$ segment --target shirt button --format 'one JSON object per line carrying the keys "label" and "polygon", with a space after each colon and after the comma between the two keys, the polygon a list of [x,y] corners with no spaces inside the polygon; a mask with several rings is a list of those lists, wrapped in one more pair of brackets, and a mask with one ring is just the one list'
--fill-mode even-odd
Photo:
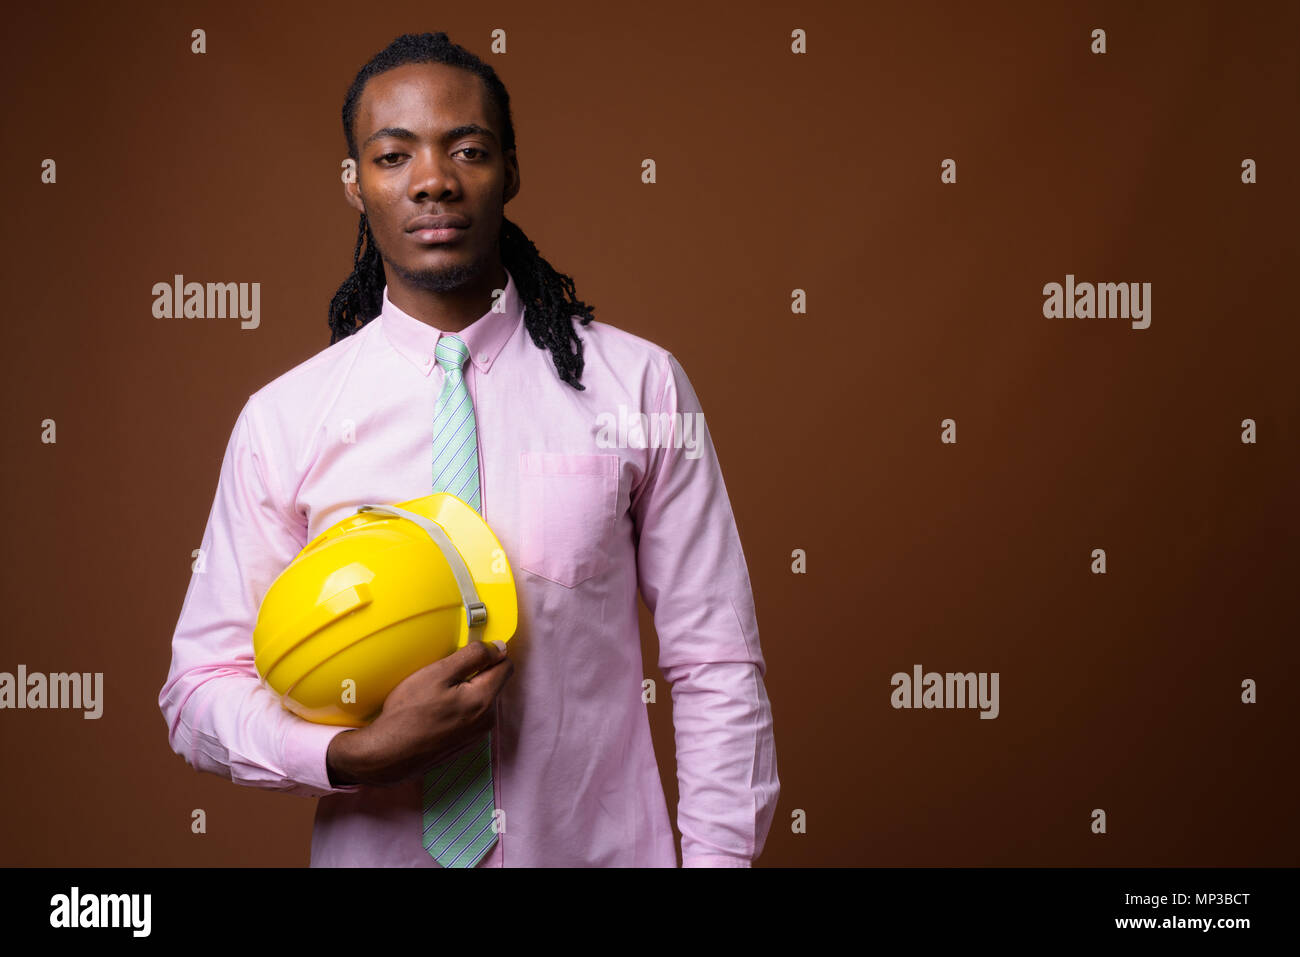
{"label": "shirt button", "polygon": [[489,361],[489,356],[486,354],[480,354],[479,359],[480,363],[486,365]]}

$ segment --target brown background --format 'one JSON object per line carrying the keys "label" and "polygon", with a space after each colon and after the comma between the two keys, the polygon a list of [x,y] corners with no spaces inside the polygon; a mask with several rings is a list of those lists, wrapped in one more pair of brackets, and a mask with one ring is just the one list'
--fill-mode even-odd
{"label": "brown background", "polygon": [[[354,72],[398,33],[443,30],[494,65],[512,95],[523,191],[506,209],[602,319],[670,348],[684,364],[708,414],[752,574],[773,715],[782,795],[760,865],[1294,865],[1300,861],[1296,811],[1297,348],[1297,4],[1166,3],[652,4],[403,4],[400,16],[355,3],[221,4],[155,7],[42,3],[10,11],[3,61],[8,204],[1,671],[104,671],[104,717],[87,722],[78,711],[1,711],[0,863],[30,865],[306,864],[314,801],[246,788],[191,770],[170,750],[156,697],[227,438],[246,396],[328,344],[327,302],[350,268],[358,216],[342,199],[340,109]],[[891,709],[889,676],[918,662],[927,670],[1000,672],[1001,712]],[[261,282],[263,322],[153,319],[151,286],[178,273],[199,281]],[[1133,331],[1126,320],[1044,319],[1042,286],[1077,281],[1152,282],[1152,327]],[[671,815],[677,802],[670,697],[644,616],[645,673],[661,682],[651,719]],[[808,290],[808,315],[790,314],[792,289]],[[1245,677],[1259,681],[1259,704],[1239,702]],[[207,810],[208,834],[190,834],[191,809]],[[493,28],[508,31],[508,54],[489,53]],[[658,161],[658,184],[640,183],[642,158]],[[1088,571],[1095,547],[1107,549],[1108,575]],[[793,28],[808,31],[808,54],[789,52]],[[193,28],[207,30],[207,55],[189,53]],[[58,185],[39,182],[44,158],[58,161]],[[940,162],[957,160],[958,184],[940,184]],[[1258,185],[1239,182],[1245,157],[1258,161]],[[958,421],[958,444],[939,443],[945,417]],[[792,549],[807,549],[807,575],[791,574]],[[1258,422],[1258,445],[1240,443],[1245,417]],[[1107,30],[1109,53],[1089,52],[1095,27]],[[57,420],[57,445],[39,442],[44,418]],[[1089,831],[1096,807],[1108,811],[1108,834]],[[807,811],[807,834],[791,833],[793,810]]]}

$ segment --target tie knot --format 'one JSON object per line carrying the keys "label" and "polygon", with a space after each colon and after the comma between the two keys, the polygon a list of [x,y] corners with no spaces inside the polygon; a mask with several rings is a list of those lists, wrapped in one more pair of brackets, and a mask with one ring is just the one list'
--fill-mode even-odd
{"label": "tie knot", "polygon": [[462,340],[452,335],[443,335],[438,339],[435,349],[435,356],[440,366],[447,371],[460,371],[469,355],[469,349]]}

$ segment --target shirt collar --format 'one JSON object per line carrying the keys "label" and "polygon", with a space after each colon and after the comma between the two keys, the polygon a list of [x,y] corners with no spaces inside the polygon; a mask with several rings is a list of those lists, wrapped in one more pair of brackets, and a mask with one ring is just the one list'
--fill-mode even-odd
{"label": "shirt collar", "polygon": [[[466,344],[470,358],[480,372],[487,372],[521,320],[523,312],[517,288],[510,272],[506,268],[507,280],[505,290],[496,302],[500,312],[490,309],[463,330],[454,334]],[[387,284],[384,289],[381,311],[376,321],[392,347],[411,362],[425,375],[429,375],[435,364],[435,348],[440,336],[453,334],[444,332],[398,308],[389,300]]]}

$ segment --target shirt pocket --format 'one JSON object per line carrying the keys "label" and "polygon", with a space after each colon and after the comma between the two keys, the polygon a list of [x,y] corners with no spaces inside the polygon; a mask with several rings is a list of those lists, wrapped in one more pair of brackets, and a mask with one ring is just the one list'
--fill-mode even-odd
{"label": "shirt pocket", "polygon": [[520,452],[519,469],[521,496],[521,531],[519,565],[524,570],[571,589],[608,569],[617,509],[619,457],[615,454],[575,454]]}

